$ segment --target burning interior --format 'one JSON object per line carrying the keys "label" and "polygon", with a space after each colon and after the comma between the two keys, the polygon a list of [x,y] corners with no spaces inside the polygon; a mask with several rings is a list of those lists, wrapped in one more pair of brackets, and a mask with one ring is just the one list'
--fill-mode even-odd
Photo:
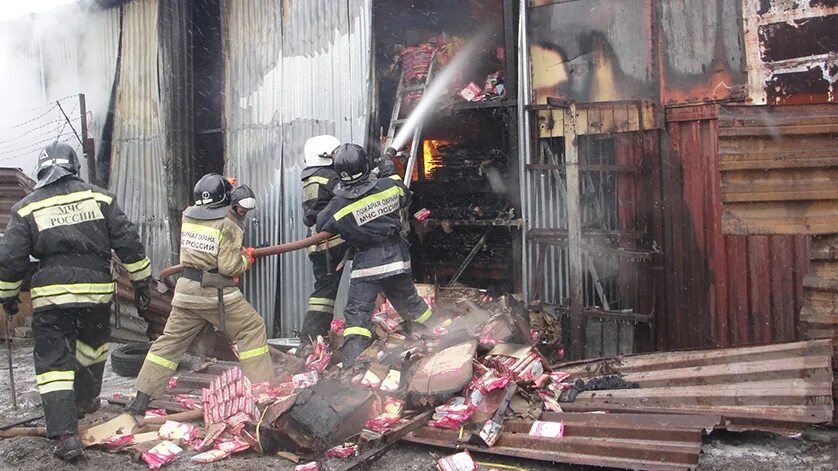
{"label": "burning interior", "polygon": [[416,281],[447,285],[455,283],[488,289],[497,293],[520,291],[521,279],[514,269],[515,246],[520,243],[520,208],[516,201],[519,190],[516,172],[517,127],[513,118],[514,93],[505,84],[510,62],[506,53],[508,31],[504,30],[503,2],[499,0],[446,1],[429,0],[414,2],[375,2],[374,19],[379,113],[377,117],[379,135],[392,134],[413,111],[423,96],[424,86],[476,34],[476,25],[489,31],[469,59],[469,66],[455,72],[442,96],[422,119],[414,140],[403,147],[405,158],[399,170],[404,175],[406,160],[412,150],[417,155],[411,181],[414,198],[410,209],[412,262]]}

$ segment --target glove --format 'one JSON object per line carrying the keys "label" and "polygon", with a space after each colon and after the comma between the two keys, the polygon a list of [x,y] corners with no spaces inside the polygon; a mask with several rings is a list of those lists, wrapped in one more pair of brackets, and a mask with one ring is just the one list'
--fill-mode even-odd
{"label": "glove", "polygon": [[19,305],[20,301],[18,297],[17,296],[9,298],[2,299],[2,305],[5,312],[7,314],[10,316],[17,314],[19,311]]}
{"label": "glove", "polygon": [[140,312],[144,312],[149,307],[151,300],[151,296],[149,284],[149,277],[144,279],[133,282],[134,294],[134,303],[139,313]]}
{"label": "glove", "polygon": [[396,170],[394,165],[391,159],[395,156],[395,149],[390,147],[386,150],[384,155],[380,158],[377,164],[378,170],[379,170],[378,174],[379,178],[385,178],[396,174]]}
{"label": "glove", "polygon": [[255,250],[256,249],[252,247],[242,248],[242,254],[246,256],[250,264],[252,265],[254,264],[256,259],[254,254]]}

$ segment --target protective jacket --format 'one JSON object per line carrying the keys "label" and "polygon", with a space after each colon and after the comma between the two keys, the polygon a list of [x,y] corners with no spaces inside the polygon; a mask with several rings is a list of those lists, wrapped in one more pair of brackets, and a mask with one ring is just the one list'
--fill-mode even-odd
{"label": "protective jacket", "polygon": [[410,192],[395,174],[384,178],[369,177],[376,180],[370,189],[354,198],[338,192],[318,217],[317,230],[340,234],[355,249],[351,279],[360,278],[372,280],[381,279],[398,274],[410,272],[410,262],[409,249],[400,236],[401,227],[399,210],[410,205]]}
{"label": "protective jacket", "polygon": [[[184,215],[182,219],[180,263],[184,266],[203,271],[214,271],[223,276],[231,278],[237,277],[249,269],[250,265],[246,256],[241,253],[243,231],[235,217],[228,212],[226,216],[220,218],[207,220],[197,219]],[[172,302],[173,306],[195,309],[200,309],[218,307],[217,288],[202,287],[200,281],[181,277],[177,283]],[[224,304],[241,299],[243,295],[237,286],[224,287]]]}
{"label": "protective jacket", "polygon": [[33,312],[65,308],[88,307],[109,303],[113,299],[115,285],[111,267],[111,250],[114,250],[133,281],[145,279],[151,275],[150,261],[146,256],[135,225],[129,220],[117,204],[113,194],[94,185],[88,184],[71,174],[55,182],[37,189],[12,207],[10,220],[0,243],[0,298],[17,297],[30,265],[30,254],[39,260],[38,271],[32,276],[31,291]]}
{"label": "protective jacket", "polygon": [[[328,204],[334,196],[334,189],[340,180],[334,170],[330,167],[320,166],[316,167],[307,167],[302,171],[303,197],[304,224],[311,228],[315,226],[319,214]],[[312,248],[311,251],[317,252],[333,248],[342,244],[344,240],[338,233],[329,239]]]}

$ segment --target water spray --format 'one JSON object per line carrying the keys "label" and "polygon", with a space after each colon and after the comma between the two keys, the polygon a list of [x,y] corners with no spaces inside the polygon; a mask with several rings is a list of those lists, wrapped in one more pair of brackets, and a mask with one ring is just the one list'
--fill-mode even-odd
{"label": "water spray", "polygon": [[[491,28],[485,28],[467,42],[445,66],[426,88],[418,104],[410,114],[404,124],[396,134],[391,145],[394,149],[399,149],[407,143],[416,127],[429,112],[438,99],[443,95],[452,79],[468,65],[468,60],[477,50],[479,46],[489,35]],[[408,172],[412,172],[412,168],[409,164]]]}

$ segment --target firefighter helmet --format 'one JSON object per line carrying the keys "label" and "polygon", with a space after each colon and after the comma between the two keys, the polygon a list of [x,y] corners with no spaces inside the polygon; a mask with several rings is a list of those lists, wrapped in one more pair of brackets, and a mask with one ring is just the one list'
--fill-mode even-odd
{"label": "firefighter helmet", "polygon": [[360,146],[356,144],[343,144],[334,152],[334,168],[341,182],[345,185],[349,185],[366,179],[370,174],[370,166],[366,151]]}
{"label": "firefighter helmet", "polygon": [[231,194],[231,204],[235,207],[240,207],[248,211],[256,208],[256,196],[252,189],[246,185],[240,185],[233,190]]}
{"label": "firefighter helmet", "polygon": [[214,173],[210,173],[203,176],[196,184],[193,191],[194,199],[194,205],[186,209],[185,215],[192,218],[205,220],[223,218],[226,213],[226,209],[230,204],[231,200],[230,193],[233,187],[228,180],[219,174]]}
{"label": "firefighter helmet", "polygon": [[332,165],[333,159],[333,151],[340,146],[340,141],[335,137],[331,135],[321,135],[310,138],[305,142],[304,151],[305,165],[308,167],[319,167]]}
{"label": "firefighter helmet", "polygon": [[35,174],[37,181],[35,188],[40,188],[56,181],[68,175],[78,175],[80,167],[80,163],[77,155],[73,147],[65,143],[55,141],[43,149],[39,155],[38,161]]}

